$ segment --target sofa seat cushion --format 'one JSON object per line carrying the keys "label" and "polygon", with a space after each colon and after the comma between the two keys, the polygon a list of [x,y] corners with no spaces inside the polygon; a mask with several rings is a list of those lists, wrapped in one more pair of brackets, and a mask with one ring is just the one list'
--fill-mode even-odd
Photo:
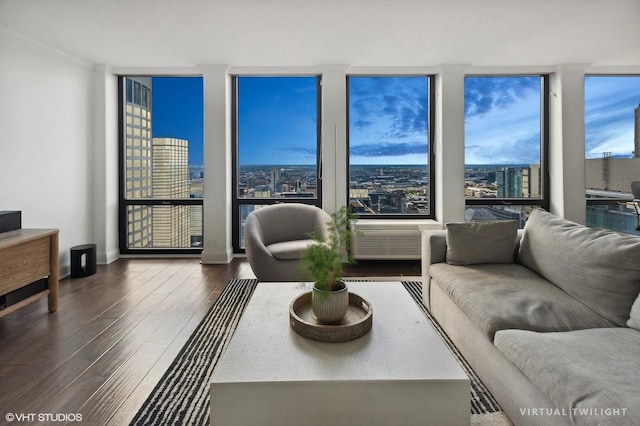
{"label": "sofa seat cushion", "polygon": [[[608,328],[565,332],[539,333],[521,330],[505,330],[497,332],[495,338],[495,345],[535,386],[569,416],[574,424],[601,424],[636,425],[640,424],[640,410],[638,395],[640,379],[640,331],[627,328]],[[619,414],[609,410],[619,409]]]}
{"label": "sofa seat cushion", "polygon": [[482,331],[492,340],[496,331],[510,328],[538,331],[565,331],[589,328],[614,326],[614,324],[598,314],[534,272],[519,264],[484,264],[465,266],[457,266],[444,263],[432,264],[429,270],[433,283],[439,286]]}
{"label": "sofa seat cushion", "polygon": [[274,258],[281,260],[298,260],[302,258],[304,252],[309,245],[317,243],[311,239],[303,239],[301,240],[297,240],[287,241],[270,244],[266,246],[267,250],[271,253]]}

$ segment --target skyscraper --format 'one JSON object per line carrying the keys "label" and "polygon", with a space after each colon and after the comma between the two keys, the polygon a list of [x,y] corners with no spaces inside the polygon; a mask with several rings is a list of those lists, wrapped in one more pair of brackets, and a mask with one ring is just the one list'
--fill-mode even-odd
{"label": "skyscraper", "polygon": [[527,168],[520,169],[521,177],[521,190],[522,192],[520,196],[524,198],[541,198],[540,187],[540,165],[531,165]]}
{"label": "skyscraper", "polygon": [[281,192],[282,190],[279,186],[281,178],[281,173],[280,169],[276,168],[274,168],[270,170],[270,175],[271,187],[272,193],[275,193],[279,191]]}
{"label": "skyscraper", "polygon": [[[125,141],[126,172],[125,192],[128,199],[153,198],[152,155],[151,78],[126,78]],[[130,205],[127,210],[128,222],[128,248],[135,248],[151,247],[153,243],[152,233],[153,213],[151,206],[137,205]]]}
{"label": "skyscraper", "polygon": [[[190,198],[190,192],[188,154],[188,140],[173,138],[153,138],[153,194],[154,198],[170,199],[175,198]],[[161,206],[153,206],[153,248],[170,247],[179,247],[186,248],[191,246],[190,230],[191,218],[190,205],[165,205]]]}
{"label": "skyscraper", "polygon": [[[508,167],[499,169],[496,173],[497,187],[497,194],[498,198],[521,198],[523,195],[523,170],[518,168]],[[527,177],[527,183],[528,181],[528,175]]]}
{"label": "skyscraper", "polygon": [[[125,82],[125,130],[126,134],[125,151],[126,165],[125,178],[126,196],[129,201],[127,209],[127,240],[128,248],[188,248],[193,246],[191,224],[193,219],[201,225],[195,239],[201,244],[202,235],[202,206],[174,205],[169,200],[173,199],[190,198],[191,194],[187,140],[168,137],[164,138],[153,138],[152,99],[152,77],[126,77]],[[134,204],[137,199],[143,200],[154,199],[166,200],[168,205],[152,205]]]}

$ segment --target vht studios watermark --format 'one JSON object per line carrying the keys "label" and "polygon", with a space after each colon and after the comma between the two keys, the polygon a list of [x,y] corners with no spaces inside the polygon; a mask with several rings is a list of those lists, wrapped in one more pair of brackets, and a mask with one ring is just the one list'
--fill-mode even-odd
{"label": "vht studios watermark", "polygon": [[82,422],[82,413],[5,413],[5,420],[8,422]]}
{"label": "vht studios watermark", "polygon": [[606,408],[584,407],[578,408],[520,408],[520,414],[523,416],[530,416],[534,417],[537,416],[543,417],[544,416],[570,416],[574,417],[579,416],[589,416],[612,417],[622,417],[626,416],[627,408]]}

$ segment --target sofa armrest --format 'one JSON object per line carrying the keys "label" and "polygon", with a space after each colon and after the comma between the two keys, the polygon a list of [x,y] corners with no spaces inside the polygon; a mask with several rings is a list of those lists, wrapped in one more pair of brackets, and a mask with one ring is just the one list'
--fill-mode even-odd
{"label": "sofa armrest", "polygon": [[447,249],[446,242],[446,230],[426,230],[422,232],[422,278],[423,300],[428,309],[430,309],[430,277],[429,268],[432,264],[445,262]]}

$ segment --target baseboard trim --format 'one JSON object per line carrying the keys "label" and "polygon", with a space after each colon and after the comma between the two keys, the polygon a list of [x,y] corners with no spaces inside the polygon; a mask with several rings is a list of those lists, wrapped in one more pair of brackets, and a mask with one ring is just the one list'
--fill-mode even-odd
{"label": "baseboard trim", "polygon": [[100,264],[109,264],[119,259],[120,255],[119,250],[111,250],[113,251],[97,253],[97,263]]}
{"label": "baseboard trim", "polygon": [[234,257],[232,250],[229,249],[225,251],[208,250],[205,248],[201,255],[201,264],[227,264],[231,262]]}

